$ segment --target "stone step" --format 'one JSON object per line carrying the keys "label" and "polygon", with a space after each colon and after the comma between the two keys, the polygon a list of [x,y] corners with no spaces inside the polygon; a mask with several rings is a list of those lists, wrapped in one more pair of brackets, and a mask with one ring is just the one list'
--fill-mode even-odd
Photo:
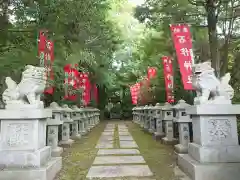
{"label": "stone step", "polygon": [[107,178],[124,177],[138,177],[153,176],[152,172],[151,171],[147,165],[120,165],[116,166],[92,166],[89,171],[87,175],[87,178]]}
{"label": "stone step", "polygon": [[97,154],[98,155],[120,155],[124,154],[127,155],[127,154],[129,155],[140,154],[139,150],[135,149],[100,149]]}
{"label": "stone step", "polygon": [[143,157],[141,156],[99,156],[97,157],[96,157],[93,163],[93,165],[98,165],[103,164],[101,165],[108,164],[136,164],[145,163],[145,161]]}

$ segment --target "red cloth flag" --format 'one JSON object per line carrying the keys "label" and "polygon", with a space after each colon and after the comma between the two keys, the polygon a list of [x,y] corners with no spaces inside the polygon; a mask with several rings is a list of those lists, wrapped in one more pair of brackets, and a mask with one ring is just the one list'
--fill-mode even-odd
{"label": "red cloth flag", "polygon": [[[52,65],[54,61],[54,45],[52,41],[50,40],[46,40],[46,45],[44,63],[45,68],[47,71],[47,79],[54,80],[54,75]],[[51,86],[47,86],[44,92],[44,93],[53,94],[54,88]]]}
{"label": "red cloth flag", "polygon": [[76,100],[77,96],[76,94],[71,91],[71,89],[73,90],[77,90],[79,87],[79,73],[77,69],[76,68],[72,68],[71,65],[72,64],[68,64],[64,66],[65,77],[64,84],[66,85],[65,92],[65,97],[63,98],[71,100]]}
{"label": "red cloth flag", "polygon": [[163,63],[164,75],[165,82],[166,96],[167,102],[172,103],[174,102],[173,89],[173,74],[172,61],[171,57],[165,56],[163,56],[162,59]]}
{"label": "red cloth flag", "polygon": [[91,96],[90,97],[91,85],[88,75],[88,73],[80,72],[82,73],[79,73],[80,84],[80,88],[83,88],[82,99],[85,106],[89,104]]}
{"label": "red cloth flag", "polygon": [[150,79],[156,77],[157,73],[157,69],[154,67],[149,67],[148,70],[148,77],[147,75],[148,79]]}
{"label": "red cloth flag", "polygon": [[173,25],[170,25],[170,27],[174,44],[175,47],[179,65],[182,78],[183,85],[185,90],[191,90],[193,89],[192,84],[192,66],[193,58],[192,41],[191,37],[190,28],[187,24],[177,24]]}

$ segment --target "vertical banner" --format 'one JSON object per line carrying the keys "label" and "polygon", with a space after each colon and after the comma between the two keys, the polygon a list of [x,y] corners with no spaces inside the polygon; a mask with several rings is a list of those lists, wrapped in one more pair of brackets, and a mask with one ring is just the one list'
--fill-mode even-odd
{"label": "vertical banner", "polygon": [[154,67],[149,67],[148,70],[147,75],[148,79],[152,79],[152,78],[156,77],[157,73],[157,69]]}
{"label": "vertical banner", "polygon": [[38,38],[38,53],[39,61],[40,61],[39,63],[41,67],[44,67],[45,59],[45,54],[46,42],[46,38],[45,33],[42,29],[39,33]]}
{"label": "vertical banner", "polygon": [[172,103],[174,102],[173,87],[173,74],[172,61],[171,57],[165,56],[163,56],[162,59],[163,63],[164,75],[165,82],[166,96],[167,102]]}
{"label": "vertical banner", "polygon": [[82,88],[83,89],[82,98],[83,103],[85,106],[89,104],[91,96],[90,98],[90,95],[91,85],[88,75],[88,73],[81,72],[79,75],[80,79],[80,88]]}
{"label": "vertical banner", "polygon": [[[47,72],[47,80],[52,80],[53,82],[54,78],[53,70],[52,66],[54,61],[54,45],[52,41],[51,40],[47,40],[46,43],[46,48],[45,52],[44,65]],[[53,88],[49,83],[48,83],[46,88],[44,92],[44,93],[53,94],[54,89]]]}
{"label": "vertical banner", "polygon": [[191,37],[190,28],[187,24],[177,24],[173,25],[170,25],[171,32],[174,43],[174,44],[176,51],[178,62],[179,65],[182,78],[183,85],[185,90],[191,90],[193,89],[192,84],[192,66],[193,58],[192,41]]}
{"label": "vertical banner", "polygon": [[138,102],[138,95],[140,91],[140,83],[137,83],[131,86],[130,87],[130,91],[132,99],[132,104],[136,105]]}

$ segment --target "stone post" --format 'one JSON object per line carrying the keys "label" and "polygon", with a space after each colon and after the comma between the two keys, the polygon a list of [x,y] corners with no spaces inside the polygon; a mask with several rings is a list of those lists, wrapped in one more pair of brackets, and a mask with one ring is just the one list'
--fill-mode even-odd
{"label": "stone post", "polygon": [[101,110],[97,109],[97,119],[98,125],[100,122],[100,111]]}
{"label": "stone post", "polygon": [[136,123],[136,108],[135,106],[132,110],[133,122]]}
{"label": "stone post", "polygon": [[86,112],[87,124],[87,131],[90,132],[91,130],[91,119],[90,116],[91,118],[90,113],[90,109],[88,108],[86,108]]}
{"label": "stone post", "polygon": [[140,111],[140,127],[143,128],[144,126],[144,125],[145,111],[145,109],[144,111],[145,106],[141,106]]}
{"label": "stone post", "polygon": [[53,118],[48,118],[47,121],[48,132],[47,133],[47,145],[50,146],[51,146],[51,154],[53,157],[57,157],[61,156],[62,152],[63,152],[63,148],[58,146],[59,138],[58,140],[58,135],[59,131],[58,130],[59,126],[63,124],[62,112],[62,108],[55,102],[52,102],[49,107],[49,109],[51,109],[53,114],[52,117]]}
{"label": "stone post", "polygon": [[154,133],[155,139],[162,139],[160,138],[164,137],[163,126],[162,114],[161,109],[162,107],[158,102],[155,107],[155,111],[156,125],[156,132]]}
{"label": "stone post", "polygon": [[89,127],[88,123],[87,110],[85,107],[83,112],[84,122],[84,129],[87,135],[88,131],[88,125]]}
{"label": "stone post", "polygon": [[80,134],[83,135],[81,136],[86,135],[87,132],[86,131],[85,125],[84,120],[85,122],[84,112],[84,108],[80,108],[80,119],[79,124],[80,122],[79,127]]}
{"label": "stone post", "polygon": [[2,97],[6,109],[0,109],[0,167],[0,180],[53,180],[58,172],[61,170],[62,164],[62,157],[51,157],[51,147],[46,145],[46,133],[47,119],[52,117],[52,109],[44,109],[44,105],[42,101],[40,101],[40,97],[45,88],[46,82],[46,73],[45,68],[27,65],[22,73],[22,78],[19,84],[13,81],[10,77],[6,77],[6,81],[7,89],[3,92]]}
{"label": "stone post", "polygon": [[155,130],[155,108],[154,110],[155,107],[151,105],[149,109],[149,133],[154,134]]}
{"label": "stone post", "polygon": [[139,105],[137,108],[136,106],[135,113],[135,118],[136,118],[135,122],[140,125],[140,120],[141,116],[140,118],[141,114],[140,110],[141,112],[141,108]]}
{"label": "stone post", "polygon": [[90,124],[90,129],[93,129],[95,127],[94,118],[94,108],[89,108],[89,112]]}
{"label": "stone post", "polygon": [[166,137],[162,138],[163,143],[168,144],[172,144],[176,143],[176,139],[173,138],[173,113],[171,107],[172,109],[172,105],[167,102],[166,102],[162,108],[162,111],[163,121],[165,121],[165,136]]}
{"label": "stone post", "polygon": [[81,139],[81,134],[79,132],[79,127],[80,115],[80,111],[81,111],[75,104],[72,108],[73,112],[72,113],[73,124],[73,128],[72,139]]}
{"label": "stone post", "polygon": [[141,124],[141,128],[144,128],[146,117],[147,119],[147,109],[148,105],[146,105],[142,107],[142,113]]}
{"label": "stone post", "polygon": [[173,111],[175,111],[175,117],[173,118],[174,122],[178,123],[179,135],[179,144],[175,145],[175,151],[178,153],[187,153],[188,151],[188,145],[190,141],[189,123],[192,122],[190,115],[186,114],[186,108],[190,107],[192,105],[187,104],[184,100],[179,100],[179,102],[174,106],[173,107]]}
{"label": "stone post", "polygon": [[73,122],[72,118],[71,117],[71,113],[74,111],[68,107],[69,106],[65,104],[65,105],[62,106],[63,112],[63,118],[62,135],[62,139],[59,143],[60,146],[69,147],[74,143],[74,140],[70,139],[70,124],[74,123]]}
{"label": "stone post", "polygon": [[145,117],[144,118],[144,127],[142,127],[146,130],[148,130],[149,126],[149,124],[148,119],[149,121],[148,116],[149,107],[147,104],[144,109],[144,113]]}

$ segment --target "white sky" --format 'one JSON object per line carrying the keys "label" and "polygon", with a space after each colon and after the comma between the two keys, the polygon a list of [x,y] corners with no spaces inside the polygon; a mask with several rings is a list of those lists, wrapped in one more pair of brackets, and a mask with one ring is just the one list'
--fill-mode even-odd
{"label": "white sky", "polygon": [[146,1],[144,0],[128,0],[129,2],[137,6],[138,5],[140,5],[144,3]]}

